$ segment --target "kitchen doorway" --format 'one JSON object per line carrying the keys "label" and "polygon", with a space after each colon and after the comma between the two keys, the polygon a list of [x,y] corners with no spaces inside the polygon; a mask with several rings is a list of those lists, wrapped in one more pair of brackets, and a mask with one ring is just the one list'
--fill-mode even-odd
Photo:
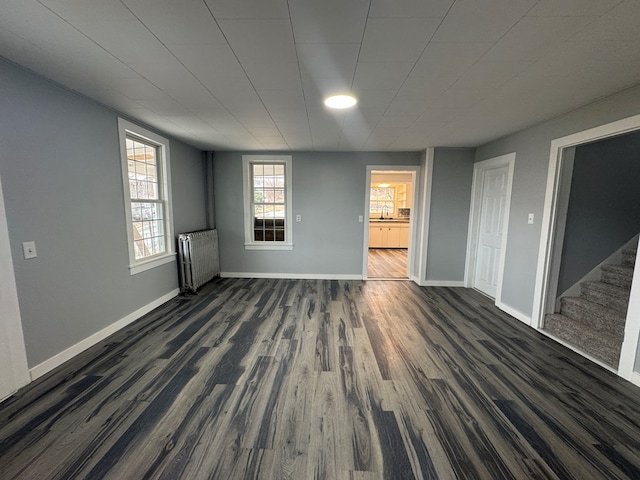
{"label": "kitchen doorway", "polygon": [[412,208],[414,201],[417,169],[398,168],[397,170],[392,167],[379,170],[369,166],[368,185],[366,203],[367,207],[365,268],[363,278],[375,280],[406,280],[410,278],[412,226]]}

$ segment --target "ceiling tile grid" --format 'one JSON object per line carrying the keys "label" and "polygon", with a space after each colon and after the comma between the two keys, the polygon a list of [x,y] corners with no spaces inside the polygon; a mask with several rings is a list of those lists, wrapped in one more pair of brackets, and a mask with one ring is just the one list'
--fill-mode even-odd
{"label": "ceiling tile grid", "polygon": [[[348,0],[99,0],[4,0],[0,5],[0,56],[184,141],[206,150],[420,150],[432,146],[475,146],[604,97],[640,82],[640,5],[637,0]],[[351,111],[331,112],[322,103],[327,94],[352,92],[360,101]]]}

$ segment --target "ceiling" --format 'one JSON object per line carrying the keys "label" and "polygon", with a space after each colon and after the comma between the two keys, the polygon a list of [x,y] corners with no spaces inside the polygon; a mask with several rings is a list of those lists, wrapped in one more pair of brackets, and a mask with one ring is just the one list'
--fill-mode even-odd
{"label": "ceiling", "polygon": [[[421,150],[430,146],[475,146],[587,104],[640,82],[640,0],[135,0],[2,0],[0,7],[0,55],[8,59],[203,150],[322,150],[326,151]],[[356,107],[347,111],[328,111],[321,102],[326,95],[351,91],[360,99]]]}

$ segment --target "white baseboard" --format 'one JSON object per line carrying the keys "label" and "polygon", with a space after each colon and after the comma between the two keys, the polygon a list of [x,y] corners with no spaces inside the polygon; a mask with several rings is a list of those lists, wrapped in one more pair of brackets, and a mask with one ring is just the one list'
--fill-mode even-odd
{"label": "white baseboard", "polygon": [[159,306],[175,297],[179,294],[179,289],[176,289],[131,313],[103,329],[82,340],[74,345],[59,353],[29,370],[32,381],[44,375],[50,371],[106,338],[110,335],[125,327],[141,317]]}
{"label": "white baseboard", "polygon": [[532,320],[531,316],[529,316],[501,302],[496,302],[496,306],[501,310],[529,326],[532,324]]}
{"label": "white baseboard", "polygon": [[287,273],[266,273],[244,272],[221,272],[219,277],[226,278],[259,278],[282,279],[308,279],[331,280],[361,280],[363,279],[362,275],[340,274],[309,274]]}
{"label": "white baseboard", "polygon": [[466,282],[462,281],[447,281],[429,280],[425,280],[419,283],[420,286],[426,286],[449,287],[464,287]]}

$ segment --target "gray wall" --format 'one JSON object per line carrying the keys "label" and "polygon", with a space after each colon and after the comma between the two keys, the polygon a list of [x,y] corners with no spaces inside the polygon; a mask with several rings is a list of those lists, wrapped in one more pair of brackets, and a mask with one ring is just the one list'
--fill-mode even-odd
{"label": "gray wall", "polygon": [[628,241],[640,231],[640,133],[632,133],[598,142],[577,147],[572,179],[558,288],[558,292],[562,293],[581,279],[590,271]]}
{"label": "gray wall", "polygon": [[294,218],[298,214],[302,215],[302,222],[293,224],[293,237],[294,247],[292,251],[257,251],[244,249],[244,220],[242,190],[242,152],[216,152],[214,163],[214,183],[216,220],[219,236],[221,270],[224,272],[274,274],[361,275],[363,266],[364,223],[358,222],[358,215],[367,215],[368,210],[365,205],[366,165],[420,165],[421,153],[362,153],[292,152],[292,202]]}
{"label": "gray wall", "polygon": [[[503,283],[502,302],[508,306],[528,316],[532,313],[534,290],[540,240],[542,214],[543,210],[551,140],[638,114],[640,110],[640,87],[635,87],[601,101],[579,109],[506,137],[479,147],[476,153],[476,162],[512,152],[516,152],[512,200],[511,204]],[[533,225],[527,225],[527,213],[535,213],[535,221]]]}
{"label": "gray wall", "polygon": [[[175,262],[133,276],[129,276],[126,229],[116,113],[0,59],[0,173],[4,190],[7,218],[29,366],[33,367],[178,287]],[[176,229],[204,228],[205,220],[201,152],[176,141],[170,143]],[[29,260],[22,259],[22,241],[35,241],[39,257]]]}
{"label": "gray wall", "polygon": [[427,253],[426,281],[464,281],[465,266],[473,169],[475,150],[471,148],[435,148],[434,153],[434,161],[433,166],[429,234]]}

